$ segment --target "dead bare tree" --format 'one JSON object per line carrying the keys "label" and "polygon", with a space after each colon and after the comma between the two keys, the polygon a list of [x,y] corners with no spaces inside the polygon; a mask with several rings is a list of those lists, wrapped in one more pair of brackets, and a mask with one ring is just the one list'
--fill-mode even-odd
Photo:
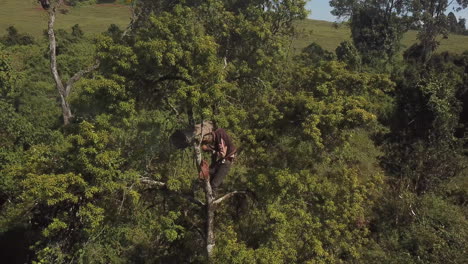
{"label": "dead bare tree", "polygon": [[99,60],[93,65],[87,68],[76,73],[64,84],[60,75],[58,71],[57,60],[57,52],[56,54],[57,45],[54,28],[55,21],[56,17],[56,13],[59,7],[63,4],[63,0],[57,0],[51,3],[51,8],[46,9],[49,17],[48,24],[49,52],[50,52],[50,67],[56,86],[57,90],[59,94],[63,117],[64,125],[68,125],[73,117],[70,105],[68,99],[74,84],[84,75],[98,68],[99,66]]}

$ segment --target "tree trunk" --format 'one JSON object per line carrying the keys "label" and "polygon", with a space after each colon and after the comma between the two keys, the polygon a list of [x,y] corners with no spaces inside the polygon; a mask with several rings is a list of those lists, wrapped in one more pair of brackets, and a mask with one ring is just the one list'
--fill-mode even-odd
{"label": "tree trunk", "polygon": [[[204,180],[205,204],[206,211],[205,234],[205,243],[208,260],[211,264],[212,259],[212,255],[215,244],[214,229],[214,215],[215,207],[213,203],[214,199],[210,182],[209,178]],[[194,153],[194,157],[196,164],[198,172],[199,174],[201,171],[202,153],[200,148],[201,144],[204,134],[204,129],[203,128],[204,122],[201,123],[199,129],[201,133],[200,135],[195,135],[197,130],[197,126],[193,114],[193,109],[191,105],[190,105],[187,110],[189,125],[193,128],[194,134],[192,138],[192,142]]]}
{"label": "tree trunk", "polygon": [[215,206],[213,202],[214,200],[212,193],[211,185],[209,181],[210,180],[206,180],[204,190],[205,188],[206,206],[206,248],[207,254],[209,261],[211,261],[213,250],[215,246],[214,225],[214,220]]}
{"label": "tree trunk", "polygon": [[49,16],[48,27],[49,49],[50,53],[50,66],[53,77],[56,84],[57,91],[59,92],[63,118],[64,125],[68,125],[72,117],[72,114],[70,106],[67,101],[67,95],[66,90],[61,79],[57,69],[56,50],[56,40],[54,31],[54,27],[56,15],[56,11],[57,5],[54,5],[48,12]]}
{"label": "tree trunk", "polygon": [[[205,238],[206,250],[207,256],[210,262],[215,244],[214,229],[214,214],[215,210],[214,199],[211,186],[209,179],[204,181],[205,203],[206,213],[205,234],[206,234]],[[195,160],[197,165],[198,173],[200,173],[201,169],[200,165],[202,160],[202,155],[199,143],[194,139],[192,144],[193,144]]]}
{"label": "tree trunk", "polygon": [[48,27],[49,49],[50,55],[50,67],[52,75],[56,85],[57,90],[60,96],[60,100],[62,111],[63,118],[65,126],[68,125],[73,117],[70,106],[68,102],[68,98],[71,92],[71,90],[75,82],[76,82],[84,75],[98,68],[100,64],[98,59],[95,64],[89,67],[74,74],[68,81],[65,86],[58,72],[56,48],[57,45],[55,36],[54,27],[56,15],[56,11],[58,7],[62,4],[62,0],[58,0],[48,12],[49,16]]}
{"label": "tree trunk", "polygon": [[[224,201],[237,194],[241,194],[245,195],[248,193],[244,191],[234,191],[223,196],[217,199],[213,195],[212,188],[210,182],[210,178],[204,180],[204,184],[203,188],[205,193],[205,200],[206,200],[204,205],[206,210],[205,233],[205,240],[206,252],[209,263],[212,263],[213,252],[215,245],[214,222],[214,217],[217,206]],[[193,111],[190,105],[187,110],[188,117],[190,126],[193,128],[194,134],[191,138],[194,152],[194,157],[196,164],[198,172],[199,174],[201,171],[202,154],[201,149],[201,142],[206,131],[204,126],[208,126],[209,130],[213,128],[213,124],[211,122],[207,122],[203,121],[200,125],[195,125],[195,120],[193,116]],[[201,132],[199,135],[197,131]]]}

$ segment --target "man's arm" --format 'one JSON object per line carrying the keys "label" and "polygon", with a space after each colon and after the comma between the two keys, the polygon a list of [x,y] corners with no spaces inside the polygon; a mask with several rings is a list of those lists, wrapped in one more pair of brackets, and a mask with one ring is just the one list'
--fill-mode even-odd
{"label": "man's arm", "polygon": [[212,146],[205,144],[204,143],[201,147],[201,149],[205,152],[213,152],[214,150]]}

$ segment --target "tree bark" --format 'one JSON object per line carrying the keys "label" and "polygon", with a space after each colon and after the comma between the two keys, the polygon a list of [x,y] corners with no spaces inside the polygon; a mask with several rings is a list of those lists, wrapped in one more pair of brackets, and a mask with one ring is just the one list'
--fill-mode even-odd
{"label": "tree bark", "polygon": [[67,101],[67,95],[66,90],[61,79],[57,69],[56,50],[56,40],[55,36],[54,27],[56,16],[56,8],[59,6],[60,2],[55,5],[48,11],[49,15],[48,28],[49,46],[50,58],[50,66],[53,77],[56,84],[57,91],[59,92],[63,118],[64,125],[68,125],[72,117],[72,114],[70,106]]}
{"label": "tree bark", "polygon": [[[213,250],[215,246],[214,225],[214,220],[215,206],[213,203],[214,199],[210,182],[209,178],[204,181],[205,202],[206,216],[205,230],[206,234],[205,239],[206,251],[208,259],[211,263],[211,261]],[[200,165],[202,160],[202,153],[200,148],[200,144],[197,140],[193,140],[194,157],[197,165],[198,173],[200,173],[201,169]],[[200,140],[204,137],[202,133]],[[195,132],[195,126],[193,123],[194,130]]]}
{"label": "tree bark", "polygon": [[92,71],[99,67],[99,60],[93,65],[84,70],[82,70],[74,74],[68,81],[65,87],[58,72],[56,48],[57,44],[54,30],[54,26],[56,17],[56,12],[57,8],[64,2],[60,0],[53,4],[53,6],[48,11],[49,18],[48,23],[49,53],[50,51],[50,69],[58,91],[61,105],[64,124],[65,126],[68,125],[73,117],[72,113],[71,108],[68,102],[68,98],[71,92],[73,86],[75,82],[79,80],[83,75]]}
{"label": "tree bark", "polygon": [[[225,195],[218,199],[215,199],[210,182],[209,178],[204,181],[203,187],[205,194],[205,210],[206,214],[205,227],[205,240],[206,252],[208,259],[209,263],[212,263],[212,258],[215,245],[214,222],[214,217],[217,206],[224,201],[237,194],[247,194],[243,191],[234,191]],[[202,155],[201,148],[201,142],[204,136],[203,131],[204,131],[203,126],[206,123],[202,120],[200,129],[201,133],[200,135],[195,135],[192,138],[192,145],[194,152],[194,158],[197,166],[198,174],[201,170]],[[193,116],[193,111],[190,105],[187,112],[190,126],[193,128],[193,131],[197,131],[194,117]],[[197,136],[201,137],[197,141]]]}
{"label": "tree bark", "polygon": [[[212,259],[213,250],[215,246],[214,225],[214,217],[215,207],[213,203],[214,200],[211,186],[209,178],[205,180],[203,186],[205,194],[205,207],[206,211],[205,234],[206,232],[205,241],[206,251],[209,262],[211,263]],[[201,123],[201,134],[198,141],[195,135],[192,139],[192,143],[194,154],[194,159],[196,163],[198,173],[202,172],[201,171],[202,154],[201,149],[201,142],[203,138],[203,120]],[[193,113],[193,109],[191,105],[190,105],[187,110],[189,124],[193,129],[193,131],[196,131],[196,125]]]}
{"label": "tree bark", "polygon": [[215,247],[214,224],[214,220],[215,206],[213,203],[212,189],[209,180],[205,180],[205,185],[204,187],[205,191],[206,203],[206,248],[207,254],[209,261],[211,261],[214,247]]}
{"label": "tree bark", "polygon": [[[191,196],[178,193],[180,195],[198,206],[205,207],[206,218],[205,219],[205,235],[201,234],[205,240],[205,244],[206,252],[209,263],[212,263],[213,252],[215,247],[214,218],[217,207],[224,201],[238,194],[247,194],[247,191],[234,191],[223,196],[217,199],[213,195],[211,184],[209,179],[203,180],[203,188],[205,195],[205,204]],[[194,159],[196,163],[198,174],[201,170],[202,155],[201,148],[201,141],[203,137],[203,126],[204,122],[202,122],[202,127],[198,130],[196,128],[195,122],[193,118],[193,113],[190,107],[187,112],[189,117],[189,122],[194,131],[201,131],[201,134],[195,133],[191,138],[192,147],[194,152]],[[149,186],[155,186],[161,188],[167,188],[166,183],[153,180],[147,177],[141,177],[140,182]]]}

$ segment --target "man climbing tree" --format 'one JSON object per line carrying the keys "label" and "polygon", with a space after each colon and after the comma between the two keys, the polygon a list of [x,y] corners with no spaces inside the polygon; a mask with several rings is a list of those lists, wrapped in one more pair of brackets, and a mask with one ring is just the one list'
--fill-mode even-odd
{"label": "man climbing tree", "polygon": [[213,195],[216,196],[217,191],[219,187],[222,183],[226,175],[228,174],[236,154],[237,150],[233,143],[231,138],[223,128],[219,128],[214,131],[204,136],[202,142],[202,150],[206,152],[212,152],[211,161],[209,172],[210,178],[210,183],[213,191]]}

